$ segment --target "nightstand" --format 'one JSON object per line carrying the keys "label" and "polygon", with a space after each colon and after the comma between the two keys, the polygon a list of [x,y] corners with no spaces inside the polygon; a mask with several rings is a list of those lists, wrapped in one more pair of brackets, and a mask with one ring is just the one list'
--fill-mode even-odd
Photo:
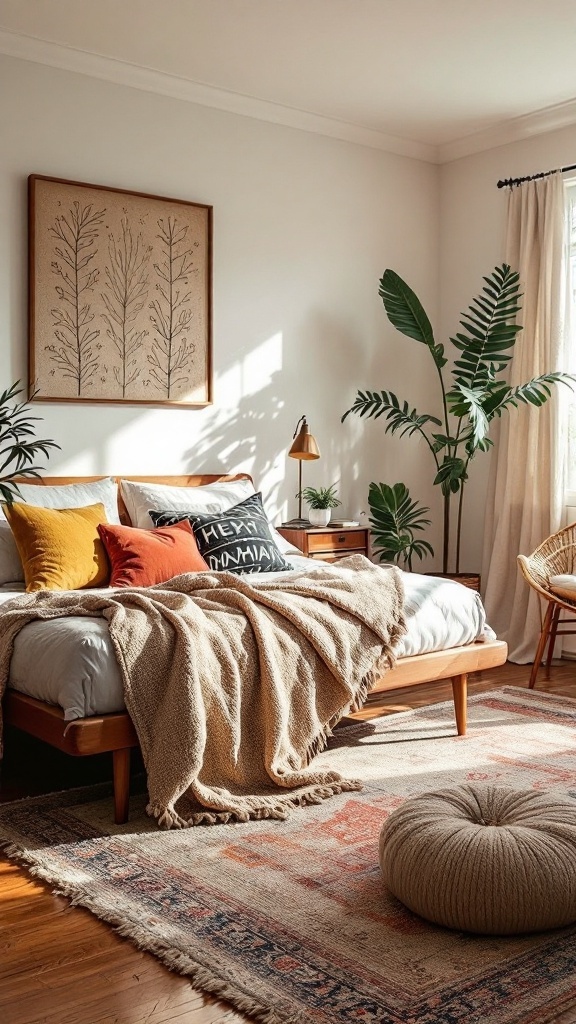
{"label": "nightstand", "polygon": [[368,529],[363,527],[353,527],[337,528],[328,526],[324,528],[293,528],[280,526],[277,530],[282,536],[309,557],[330,562],[334,562],[348,555],[356,554],[368,555]]}

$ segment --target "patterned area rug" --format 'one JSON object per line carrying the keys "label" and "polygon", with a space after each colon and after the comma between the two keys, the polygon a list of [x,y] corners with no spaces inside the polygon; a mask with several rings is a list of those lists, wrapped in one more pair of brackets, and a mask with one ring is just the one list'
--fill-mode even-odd
{"label": "patterned area rug", "polygon": [[516,938],[475,937],[432,926],[406,910],[383,890],[378,867],[378,834],[385,816],[409,795],[474,780],[487,780],[574,796],[576,812],[576,702],[512,687],[470,698],[468,737],[455,737],[452,704],[443,704],[340,729],[318,761],[364,781],[364,791],[342,794],[313,807],[297,809],[289,820],[213,826],[163,833],[143,814],[144,798],[134,797],[132,818],[126,826],[110,826],[111,802],[101,789],[80,790],[0,806],[0,838],[9,852],[63,892],[207,991],[228,999],[236,1008],[268,1024],[481,1024],[546,1024],[576,1003],[576,928]]}

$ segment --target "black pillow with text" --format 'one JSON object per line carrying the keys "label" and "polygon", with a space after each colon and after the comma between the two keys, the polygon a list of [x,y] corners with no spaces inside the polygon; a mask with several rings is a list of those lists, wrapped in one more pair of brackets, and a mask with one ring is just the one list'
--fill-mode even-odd
{"label": "black pillow with text", "polygon": [[283,557],[272,536],[260,493],[256,493],[224,512],[198,514],[192,511],[148,511],[155,527],[172,525],[186,519],[191,523],[200,552],[211,570],[226,571],[238,574],[247,573],[287,571],[293,568]]}

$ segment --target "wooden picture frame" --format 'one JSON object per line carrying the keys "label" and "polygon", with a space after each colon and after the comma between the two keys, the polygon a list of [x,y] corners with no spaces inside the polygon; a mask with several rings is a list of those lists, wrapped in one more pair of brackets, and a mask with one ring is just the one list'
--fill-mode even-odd
{"label": "wooden picture frame", "polygon": [[29,397],[36,401],[202,407],[212,403],[212,206],[41,175],[28,176],[29,215]]}

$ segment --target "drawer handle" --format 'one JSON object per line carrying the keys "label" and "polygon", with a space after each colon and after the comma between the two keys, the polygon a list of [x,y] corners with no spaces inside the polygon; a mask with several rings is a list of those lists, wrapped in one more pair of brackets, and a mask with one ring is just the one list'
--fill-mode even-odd
{"label": "drawer handle", "polygon": [[340,543],[346,543],[346,536],[344,535],[340,535],[339,537],[338,535],[337,542]]}

